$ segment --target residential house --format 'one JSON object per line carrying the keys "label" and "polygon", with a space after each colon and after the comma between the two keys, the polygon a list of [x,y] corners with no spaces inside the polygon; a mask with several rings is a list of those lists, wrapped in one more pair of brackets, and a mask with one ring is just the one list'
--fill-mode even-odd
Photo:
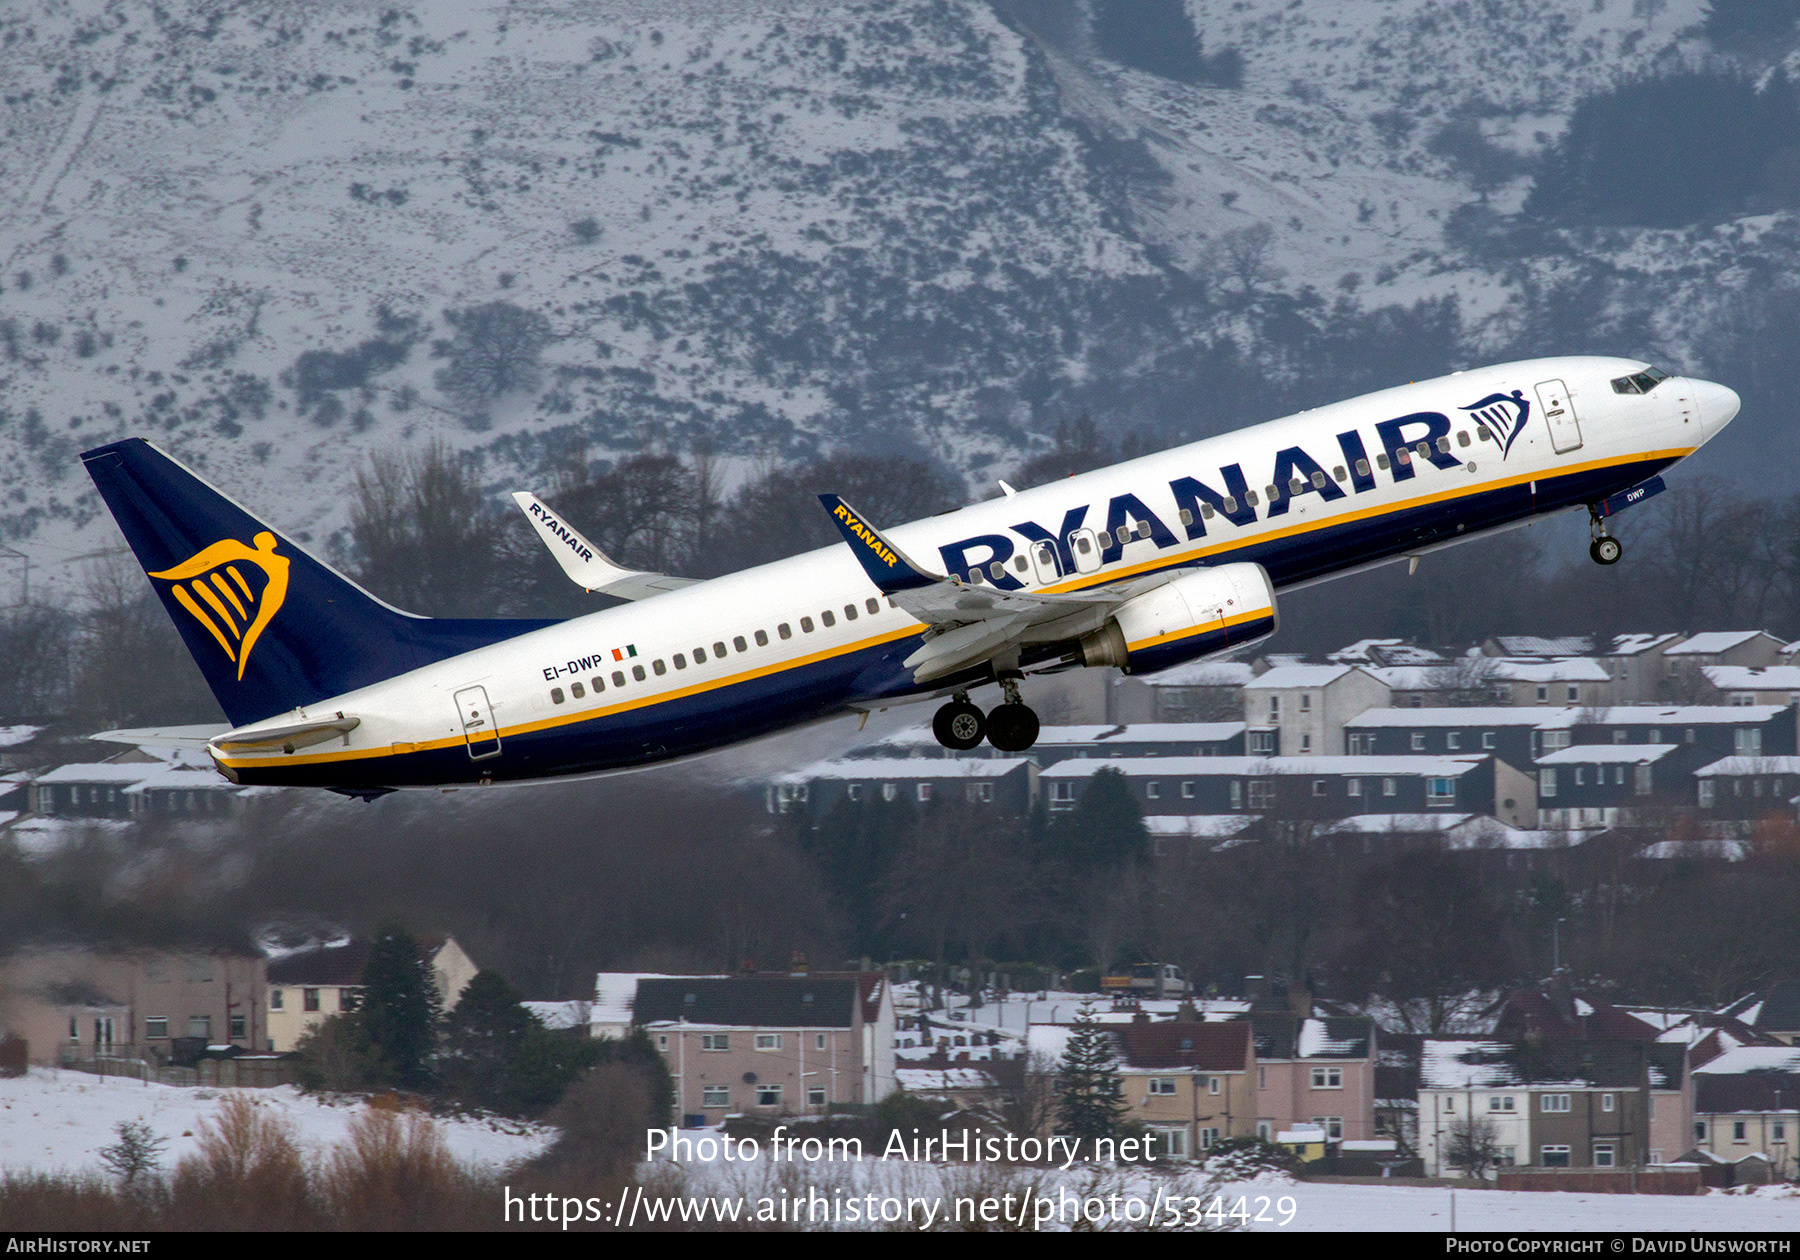
{"label": "residential house", "polygon": [[1719,1013],[1740,1021],[1757,1032],[1789,1045],[1800,1044],[1800,982],[1784,980],[1774,982],[1726,1007]]}
{"label": "residential house", "polygon": [[1427,1176],[1452,1176],[1451,1145],[1458,1126],[1492,1124],[1502,1166],[1527,1165],[1550,1168],[1639,1166],[1649,1160],[1649,1088],[1653,1077],[1665,1089],[1680,1048],[1643,1041],[1564,1041],[1530,1044],[1483,1038],[1426,1038],[1421,1053],[1419,1104],[1420,1150]]}
{"label": "residential house", "polygon": [[676,1114],[684,1128],[718,1123],[728,1114],[819,1115],[840,1104],[874,1104],[896,1089],[894,1046],[896,1025],[891,986],[884,972],[704,977],[642,978],[637,983],[632,1019],[651,1036],[674,1080]]}
{"label": "residential house", "polygon": [[956,799],[1004,814],[1028,814],[1037,799],[1039,766],[1029,757],[966,758],[842,759],[824,761],[774,777],[764,786],[765,806],[771,814],[804,813],[822,815],[843,802],[906,800],[921,806]]}
{"label": "residential house", "polygon": [[1270,1141],[1275,1133],[1307,1124],[1323,1128],[1330,1142],[1371,1140],[1378,1136],[1375,1127],[1376,1095],[1376,1028],[1371,1018],[1350,1016],[1318,1017],[1281,1012],[1258,1012],[1251,1017],[1255,1044],[1257,1134]]}
{"label": "residential house", "polygon": [[1613,827],[1630,823],[1638,812],[1660,807],[1691,806],[1694,802],[1694,750],[1685,745],[1578,744],[1537,758],[1538,826],[1552,829],[1594,825]]}
{"label": "residential house", "polygon": [[1717,693],[1705,672],[1708,667],[1731,666],[1759,668],[1781,663],[1785,643],[1764,631],[1703,631],[1664,651],[1668,674],[1663,686],[1667,700],[1702,702]]}
{"label": "residential house", "polygon": [[1414,645],[1402,639],[1387,638],[1361,640],[1327,654],[1326,661],[1333,664],[1357,665],[1381,668],[1407,666],[1433,667],[1451,664],[1450,658],[1437,651]]}
{"label": "residential house", "polygon": [[[1175,723],[1235,720],[1244,713],[1243,690],[1255,677],[1250,663],[1227,660],[1190,662],[1144,676],[1116,676],[1107,687],[1103,706],[1086,710],[1112,723]],[[1112,675],[1114,671],[1089,669],[1062,676],[1078,687],[1091,675]]]}
{"label": "residential house", "polygon": [[[1694,746],[1702,762],[1726,756],[1790,755],[1796,752],[1795,712],[1791,707],[1695,705],[1691,706],[1621,706],[1584,710],[1568,710],[1563,717],[1546,719],[1540,728],[1542,752],[1583,744],[1681,744]],[[1567,738],[1558,739],[1559,730],[1567,730]]]}
{"label": "residential house", "polygon": [[1564,705],[1580,707],[1612,704],[1612,678],[1605,666],[1594,658],[1576,657],[1547,660],[1529,660],[1490,658],[1487,665],[1487,681],[1495,700],[1516,706]]}
{"label": "residential house", "polygon": [[1147,817],[1281,813],[1285,816],[1330,820],[1362,814],[1421,814],[1437,812],[1492,815],[1522,825],[1536,824],[1537,800],[1533,778],[1488,755],[1453,756],[1367,756],[1163,758],[1064,761],[1042,772],[1052,813],[1073,809],[1101,769],[1119,772]]}
{"label": "residential house", "polygon": [[221,776],[203,754],[171,750],[161,756],[135,748],[101,763],[69,763],[44,772],[29,783],[29,810],[43,817],[69,819],[148,820],[165,817],[214,817],[232,813],[257,789],[240,787]]}
{"label": "residential house", "polygon": [[1333,753],[1344,747],[1343,732],[1346,723],[1369,709],[1390,704],[1390,691],[1372,671],[1354,665],[1276,665],[1244,686],[1244,718],[1248,726],[1246,752],[1253,756],[1307,756]]}
{"label": "residential house", "polygon": [[[589,1036],[594,1039],[622,1039],[630,1034],[634,1023],[634,1009],[638,985],[641,981],[682,978],[670,973],[643,973],[601,972],[597,974],[594,998],[589,1006],[590,1015]],[[722,972],[708,975],[695,975],[684,978],[723,979],[730,978]]]}
{"label": "residential house", "polygon": [[[364,987],[363,974],[373,942],[365,938],[345,939],[283,955],[267,964],[266,1049],[275,1052],[294,1051],[301,1037],[332,1015],[359,1010]],[[428,935],[416,938],[425,959],[430,965],[442,1009],[452,1010],[479,969],[453,937]]]}
{"label": "residential house", "polygon": [[1800,703],[1800,665],[1782,664],[1763,667],[1719,665],[1702,667],[1699,673],[1709,686],[1702,698],[1708,703],[1737,707],[1768,706],[1791,708]]}
{"label": "residential house", "polygon": [[1771,816],[1794,819],[1796,797],[1800,795],[1800,756],[1762,756],[1758,757],[1727,757],[1709,763],[1694,771],[1696,803],[1704,816],[1711,822],[1739,824],[1739,829]]}
{"label": "residential house", "polygon": [[258,956],[210,948],[107,951],[78,945],[21,949],[0,959],[0,1030],[27,1039],[31,1061],[42,1064],[110,1058],[168,1060],[175,1038],[203,1038],[207,1044],[231,1044],[255,1050],[263,1037],[262,1002],[264,960]]}
{"label": "residential house", "polygon": [[1538,735],[1546,723],[1561,723],[1561,734],[1568,734],[1568,723],[1576,711],[1563,707],[1522,706],[1518,707],[1445,707],[1372,709],[1347,722],[1344,752],[1351,755],[1468,754],[1491,753],[1515,767],[1529,766],[1542,750]]}
{"label": "residential house", "polygon": [[1628,633],[1613,636],[1607,644],[1592,655],[1609,674],[1611,702],[1616,705],[1654,704],[1668,699],[1669,664],[1666,654],[1669,649],[1685,641],[1685,636],[1677,633]]}
{"label": "residential house", "polygon": [[1800,1082],[1800,1048],[1782,1047],[1743,1047],[1728,1051],[1693,1071],[1694,1094],[1693,1141],[1695,1148],[1733,1163],[1755,1153],[1768,1158],[1774,1178],[1786,1181],[1800,1174]]}
{"label": "residential house", "polygon": [[[1245,1020],[1205,1022],[1188,1019],[1154,1022],[1141,1012],[1129,1022],[1109,1025],[1126,1107],[1125,1118],[1140,1122],[1159,1139],[1160,1154],[1186,1157],[1205,1150],[1221,1139],[1254,1134],[1258,1104],[1251,1082],[1254,1059],[1251,1024]],[[1073,1029],[1070,1025],[1033,1025],[1028,1029],[1028,1063],[1060,1063]]]}

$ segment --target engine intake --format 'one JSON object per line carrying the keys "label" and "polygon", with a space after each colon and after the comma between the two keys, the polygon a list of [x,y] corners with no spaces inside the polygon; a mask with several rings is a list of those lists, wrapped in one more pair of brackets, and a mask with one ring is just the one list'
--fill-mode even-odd
{"label": "engine intake", "polygon": [[1113,666],[1129,672],[1149,672],[1264,639],[1275,632],[1278,622],[1274,589],[1265,570],[1256,563],[1236,563],[1192,572],[1126,601],[1103,626],[1078,640],[1084,666]]}

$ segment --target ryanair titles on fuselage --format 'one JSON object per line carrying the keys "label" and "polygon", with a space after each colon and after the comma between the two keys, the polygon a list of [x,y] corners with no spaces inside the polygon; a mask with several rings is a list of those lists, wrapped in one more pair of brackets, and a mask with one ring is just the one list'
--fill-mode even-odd
{"label": "ryanair titles on fuselage", "polygon": [[529,513],[543,522],[551,532],[573,551],[582,561],[591,561],[594,557],[593,552],[570,533],[568,529],[539,503],[534,502],[529,505]]}
{"label": "ryanair titles on fuselage", "polygon": [[[1315,493],[1326,503],[1377,490],[1376,469],[1388,471],[1395,484],[1416,478],[1415,459],[1424,459],[1444,470],[1461,469],[1464,460],[1439,448],[1438,442],[1452,433],[1452,421],[1443,412],[1419,411],[1375,424],[1379,444],[1373,457],[1355,428],[1334,435],[1346,477],[1341,485],[1329,469],[1297,444],[1275,452],[1263,520],[1287,515],[1293,498]],[[1078,572],[1069,537],[1085,528],[1105,530],[1111,541],[1099,552],[1102,566],[1119,560],[1126,542],[1146,537],[1160,549],[1181,545],[1173,529],[1135,494],[1124,492],[1107,500],[1105,523],[1088,521],[1089,504],[1068,509],[1055,531],[1036,521],[1023,521],[1009,527],[1031,545],[1048,544],[1055,548],[1063,575]],[[1250,486],[1238,462],[1219,468],[1217,487],[1192,476],[1168,482],[1187,542],[1205,537],[1208,517],[1219,516],[1242,528],[1258,521],[1259,494]],[[989,583],[997,588],[1016,590],[1024,586],[1009,566],[1017,548],[1010,534],[980,534],[938,547],[947,572],[967,580],[971,569],[1005,566]],[[1506,449],[1489,444],[1487,448],[1505,458]],[[1522,406],[1518,426],[1522,428],[1529,408]]]}

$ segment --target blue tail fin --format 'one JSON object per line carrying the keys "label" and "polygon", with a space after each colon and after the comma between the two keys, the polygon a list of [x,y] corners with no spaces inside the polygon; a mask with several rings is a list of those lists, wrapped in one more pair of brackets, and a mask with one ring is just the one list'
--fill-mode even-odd
{"label": "blue tail fin", "polygon": [[446,658],[553,624],[548,621],[430,619],[406,613],[383,603],[238,506],[187,469],[142,439],[130,439],[83,452],[83,462],[230,721],[238,726],[319,701]]}

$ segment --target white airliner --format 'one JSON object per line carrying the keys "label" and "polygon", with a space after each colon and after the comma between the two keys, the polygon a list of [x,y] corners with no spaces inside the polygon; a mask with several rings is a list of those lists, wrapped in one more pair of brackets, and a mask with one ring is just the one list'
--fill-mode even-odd
{"label": "white airliner", "polygon": [[[1022,675],[1087,666],[1147,672],[1250,644],[1275,631],[1277,591],[1423,553],[1568,508],[1588,508],[1596,562],[1620,559],[1609,516],[1663,488],[1658,474],[1714,437],[1738,412],[1738,395],[1720,384],[1669,376],[1639,361],[1586,357],[1515,362],[1389,389],[1141,458],[884,531],[834,495],[821,495],[845,543],[701,583],[617,567],[551,508],[526,493],[514,496],[573,581],[628,602],[562,622],[421,619],[379,601],[140,438],[102,446],[81,456],[234,727],[204,740],[217,766],[233,783],[315,785],[364,796],[399,787],[531,780],[608,771],[696,753],[804,722],[943,696],[933,727],[945,746],[1026,750],[1036,738],[1038,719],[1018,698]],[[984,713],[970,693],[996,685],[1002,701]]]}

